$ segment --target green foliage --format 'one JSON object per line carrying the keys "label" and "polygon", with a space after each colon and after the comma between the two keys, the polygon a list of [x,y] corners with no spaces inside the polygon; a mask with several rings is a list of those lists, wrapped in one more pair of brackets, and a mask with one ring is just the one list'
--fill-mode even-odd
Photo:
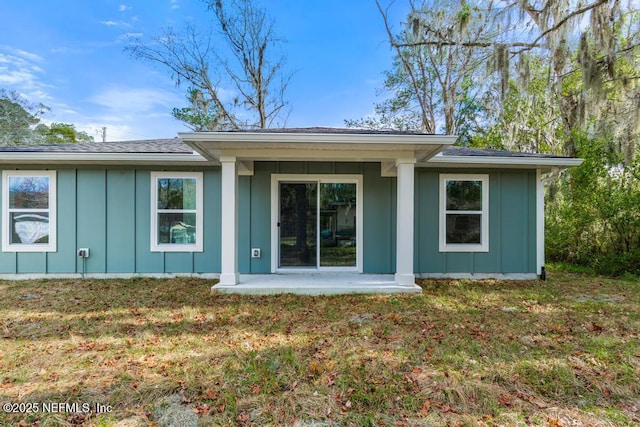
{"label": "green foliage", "polygon": [[198,132],[224,129],[223,117],[219,114],[219,108],[210,100],[206,98],[201,90],[190,88],[186,97],[189,103],[189,107],[177,108],[173,108],[172,113],[173,117],[182,122],[194,131]]}
{"label": "green foliage", "polygon": [[0,93],[0,146],[10,146],[28,144],[32,142],[33,138],[32,127],[40,122],[40,116],[49,109],[42,104],[31,104],[16,92],[8,92],[1,88]]}
{"label": "green foliage", "polygon": [[584,136],[574,136],[579,155],[585,159],[583,165],[563,175],[561,179],[550,188],[547,213],[547,254],[550,261],[567,262],[591,267],[598,273],[618,276],[627,273],[640,275],[640,187],[640,163],[638,159],[628,165],[623,162],[619,154],[611,149],[609,139],[591,139]]}
{"label": "green foliage", "polygon": [[94,138],[83,131],[79,131],[75,129],[75,125],[64,123],[53,122],[51,125],[39,124],[35,129],[35,133],[42,137],[41,143],[48,144],[70,143],[87,142],[93,142]]}
{"label": "green foliage", "polygon": [[0,89],[0,146],[9,146],[43,144],[73,143],[80,142],[93,142],[93,137],[82,131],[77,131],[73,124],[60,123],[54,122],[48,126],[40,122],[42,115],[50,109],[41,103],[33,104],[15,92],[10,92]]}

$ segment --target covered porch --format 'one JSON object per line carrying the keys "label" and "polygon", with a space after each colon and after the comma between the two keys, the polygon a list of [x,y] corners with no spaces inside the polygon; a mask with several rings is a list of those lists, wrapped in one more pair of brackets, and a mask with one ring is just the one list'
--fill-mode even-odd
{"label": "covered porch", "polygon": [[[424,162],[455,142],[455,137],[396,132],[369,132],[360,130],[314,129],[286,129],[233,132],[189,133],[180,135],[184,142],[211,161],[221,165],[221,263],[220,282],[213,288],[222,292],[259,293],[283,293],[324,294],[362,292],[421,292],[415,284],[414,263],[414,171],[416,162]],[[395,213],[389,225],[395,232],[395,261],[386,272],[395,274],[371,275],[372,270],[362,267],[367,264],[367,252],[370,256],[376,252],[375,246],[364,249],[362,220],[363,214],[362,175],[318,175],[307,171],[297,175],[273,173],[261,176],[260,182],[271,181],[270,196],[270,207],[265,203],[256,207],[269,222],[270,235],[261,240],[262,254],[270,259],[271,267],[255,272],[272,274],[239,274],[238,262],[253,255],[239,249],[238,230],[248,225],[240,222],[238,208],[239,176],[252,177],[265,162],[303,162],[319,164],[323,162],[368,164],[369,173],[373,172],[370,166],[379,165],[377,176],[394,180],[395,199],[392,205]],[[285,185],[309,184],[314,189],[311,194],[316,197],[315,187],[330,186],[334,182],[355,188],[358,212],[353,221],[358,234],[350,238],[357,249],[349,268],[325,267],[320,250],[311,254],[318,260],[299,266],[293,266],[280,255],[285,253],[283,248],[282,207],[279,194]],[[318,237],[316,247],[320,248],[322,229],[318,219],[318,226],[309,226]],[[322,192],[317,191],[318,209],[313,215],[319,218],[326,213],[319,204]],[[261,220],[262,230],[267,230],[266,223]],[[265,251],[266,239],[271,242]]]}

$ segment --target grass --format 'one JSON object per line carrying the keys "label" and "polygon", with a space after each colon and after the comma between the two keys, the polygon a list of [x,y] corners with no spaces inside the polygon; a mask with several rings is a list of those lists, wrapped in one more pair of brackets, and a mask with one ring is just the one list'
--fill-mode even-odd
{"label": "grass", "polygon": [[640,282],[636,279],[615,279],[552,270],[548,282],[460,281],[422,281],[423,295],[304,297],[300,296],[250,297],[210,294],[211,282],[198,279],[0,282],[0,402],[78,402],[113,406],[112,412],[0,414],[0,424],[109,426],[134,416],[142,425],[153,425],[153,411],[163,397],[176,394],[200,415],[201,425],[290,425],[305,421],[323,421],[330,425],[397,425],[401,426],[478,425],[610,426],[640,424]]}

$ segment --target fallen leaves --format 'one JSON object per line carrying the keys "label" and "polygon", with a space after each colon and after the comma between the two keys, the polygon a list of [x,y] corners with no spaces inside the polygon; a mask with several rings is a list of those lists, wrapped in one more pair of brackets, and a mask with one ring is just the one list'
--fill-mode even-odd
{"label": "fallen leaves", "polygon": [[[0,382],[2,394],[16,399],[22,394],[70,393],[87,398],[98,392],[139,413],[146,413],[156,396],[181,391],[187,405],[199,415],[205,425],[291,425],[295,419],[326,420],[340,424],[410,425],[424,416],[435,424],[455,425],[469,419],[488,425],[510,424],[502,416],[511,415],[557,427],[581,416],[596,425],[607,425],[609,413],[630,425],[639,421],[637,387],[627,378],[638,377],[637,318],[623,314],[640,312],[640,300],[630,292],[615,304],[625,304],[619,311],[611,302],[592,302],[612,306],[591,310],[562,295],[567,288],[585,294],[580,280],[562,284],[555,282],[430,282],[422,296],[272,297],[209,295],[210,282],[194,280],[148,281],[108,281],[70,285],[62,281],[45,287],[27,283],[14,288],[5,286],[0,304],[0,335],[10,333],[14,339],[3,341]],[[42,291],[42,306],[16,309],[21,294]],[[593,420],[579,410],[578,398],[595,400]],[[500,307],[519,307],[517,312],[504,312]],[[529,337],[529,347],[523,346],[520,337]],[[621,293],[615,289],[598,290],[610,294]],[[0,423],[17,424],[18,417]],[[81,292],[80,300],[66,297]],[[124,419],[122,408],[113,416]]]}

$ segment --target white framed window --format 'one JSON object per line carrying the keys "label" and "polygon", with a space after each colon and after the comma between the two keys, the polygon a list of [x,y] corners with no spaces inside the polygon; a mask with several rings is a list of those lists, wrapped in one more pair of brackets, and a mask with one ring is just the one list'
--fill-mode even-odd
{"label": "white framed window", "polygon": [[151,252],[201,252],[203,248],[203,172],[151,172]]}
{"label": "white framed window", "polygon": [[2,252],[53,252],[57,251],[56,238],[56,171],[11,171],[5,170],[2,174]]}
{"label": "white framed window", "polygon": [[440,194],[439,207],[440,213],[439,236],[439,252],[489,252],[489,174],[440,174]]}

